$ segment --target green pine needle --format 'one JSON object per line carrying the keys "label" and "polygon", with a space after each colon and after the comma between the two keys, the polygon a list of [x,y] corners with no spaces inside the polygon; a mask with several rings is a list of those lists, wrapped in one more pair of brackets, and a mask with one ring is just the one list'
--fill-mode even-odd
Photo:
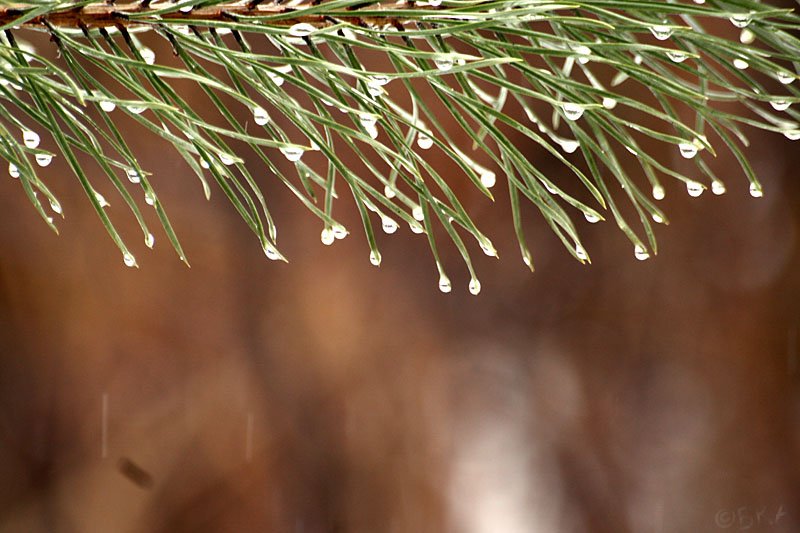
{"label": "green pine needle", "polygon": [[[391,234],[402,224],[427,237],[444,292],[452,290],[433,235],[439,225],[459,251],[471,274],[470,292],[481,290],[470,257],[474,241],[488,255],[498,255],[490,239],[476,226],[455,191],[467,183],[491,200],[496,182],[506,181],[515,232],[525,264],[534,270],[524,233],[525,204],[532,203],[568,250],[582,263],[590,260],[579,234],[580,223],[613,219],[630,241],[639,260],[657,252],[653,224],[667,223],[656,203],[664,197],[663,179],[683,180],[690,195],[725,192],[725,185],[712,172],[706,159],[725,147],[738,160],[753,196],[762,196],[762,188],[746,157],[744,126],[799,139],[797,76],[800,65],[800,18],[792,11],[753,1],[596,1],[560,3],[526,0],[371,3],[360,0],[270,3],[209,0],[147,1],[127,3],[29,1],[0,4],[0,155],[45,223],[56,230],[51,211],[61,215],[61,205],[46,185],[42,170],[57,156],[67,161],[128,267],[137,263],[104,208],[109,204],[93,184],[108,178],[139,224],[148,248],[156,241],[145,221],[137,194],[154,210],[179,258],[187,259],[151,181],[113,119],[114,112],[128,115],[176,151],[196,175],[207,197],[218,186],[258,239],[268,259],[285,260],[276,240],[277,227],[258,183],[234,146],[248,145],[271,175],[283,182],[309,212],[320,219],[322,243],[330,244],[349,233],[334,215],[335,200],[351,197],[361,215],[373,265],[382,262],[374,224]],[[525,142],[536,144],[562,164],[567,177],[546,176],[521,146]],[[648,148],[664,142],[697,166],[692,178],[659,159]],[[197,110],[181,94],[187,84],[197,85],[212,105]],[[47,33],[59,60],[25,42],[35,31]],[[428,154],[436,150],[454,162],[462,176],[432,166]],[[146,44],[160,38],[169,42],[174,56],[159,59]],[[57,154],[40,149],[38,132],[48,132],[56,143]],[[629,174],[631,157],[642,171]]]}

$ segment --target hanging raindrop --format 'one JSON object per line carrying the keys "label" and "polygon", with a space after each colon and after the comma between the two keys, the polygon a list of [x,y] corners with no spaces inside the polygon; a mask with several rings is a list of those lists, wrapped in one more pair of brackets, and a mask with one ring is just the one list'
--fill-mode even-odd
{"label": "hanging raindrop", "polygon": [[724,194],[726,190],[725,184],[718,180],[713,180],[711,186],[711,190],[713,194],[718,196]]}
{"label": "hanging raindrop", "polygon": [[99,206],[102,208],[108,207],[110,205],[103,195],[98,192],[95,191],[94,194],[96,200]]}
{"label": "hanging raindrop", "polygon": [[574,103],[564,103],[562,107],[566,118],[572,121],[576,121],[582,117],[585,109],[582,105]]}
{"label": "hanging raindrop", "polygon": [[469,292],[473,295],[477,295],[480,293],[481,289],[481,285],[479,280],[475,278],[470,279],[469,288]]}
{"label": "hanging raindrop", "polygon": [[138,171],[134,169],[127,169],[126,172],[128,178],[130,182],[136,184],[140,183],[141,180],[140,175]]}
{"label": "hanging raindrop", "polygon": [[665,189],[660,185],[654,185],[652,191],[652,195],[655,200],[663,200],[665,197]]}
{"label": "hanging raindrop", "polygon": [[27,148],[34,149],[38,147],[40,143],[40,136],[36,132],[29,130],[23,132],[23,143]]}
{"label": "hanging raindrop", "polygon": [[117,105],[113,102],[107,100],[103,100],[99,102],[99,106],[103,112],[109,113],[115,110]]}
{"label": "hanging raindrop", "polygon": [[749,188],[749,192],[752,197],[756,198],[760,198],[764,196],[763,190],[760,185],[760,184],[755,183],[751,183]]}
{"label": "hanging raindrop", "polygon": [[779,82],[785,85],[791,84],[795,80],[796,76],[788,71],[779,71],[776,76]]}
{"label": "hanging raindrop", "polygon": [[261,126],[266,125],[270,121],[270,117],[266,110],[262,107],[258,106],[253,108],[254,121],[257,125]]}
{"label": "hanging raindrop", "polygon": [[673,34],[673,29],[668,26],[664,25],[655,25],[650,27],[650,31],[657,40],[663,41],[669,39]]}
{"label": "hanging raindrop", "polygon": [[41,167],[47,167],[52,161],[54,157],[50,154],[45,154],[41,153],[35,155],[35,160],[37,164]]}
{"label": "hanging raindrop", "polygon": [[151,249],[153,248],[155,241],[154,235],[152,233],[148,233],[146,237],[144,242],[147,247]]}
{"label": "hanging raindrop", "polygon": [[582,261],[586,261],[588,259],[588,255],[585,249],[581,244],[577,243],[576,242],[575,249],[575,253],[578,259]]}
{"label": "hanging raindrop", "polygon": [[280,149],[281,153],[291,162],[296,162],[300,160],[305,152],[304,149],[297,147],[284,147]]}
{"label": "hanging raindrop", "polygon": [[690,180],[686,182],[687,192],[691,197],[699,197],[704,192],[704,188],[702,184],[694,180]]}
{"label": "hanging raindrop", "polygon": [[440,71],[448,71],[452,69],[454,65],[454,59],[450,56],[441,56],[434,59],[434,63],[436,67]]}
{"label": "hanging raindrop", "polygon": [[140,54],[147,65],[153,65],[155,62],[155,53],[149,48],[144,48],[140,50]]}
{"label": "hanging raindrop", "polygon": [[635,258],[641,261],[647,260],[650,256],[649,252],[641,245],[637,244],[634,249]]}
{"label": "hanging raindrop", "polygon": [[335,237],[333,230],[331,228],[325,227],[321,233],[321,241],[324,245],[329,246],[333,244]]}
{"label": "hanging raindrop", "polygon": [[679,145],[679,149],[681,156],[687,159],[692,159],[697,155],[698,151],[697,146],[693,143],[682,143]]}
{"label": "hanging raindrop", "polygon": [[137,265],[135,257],[129,252],[125,251],[123,255],[123,259],[124,263],[127,267],[134,267]]}
{"label": "hanging raindrop", "polygon": [[296,37],[305,37],[310,35],[316,31],[316,27],[311,24],[307,23],[298,23],[291,26],[288,31],[291,36]]}
{"label": "hanging raindrop", "polygon": [[774,100],[770,102],[771,107],[775,110],[779,112],[787,110],[791,106],[791,102],[782,99],[780,100]]}
{"label": "hanging raindrop", "polygon": [[382,228],[384,232],[388,234],[392,234],[396,232],[398,228],[397,223],[392,219],[388,217],[383,217],[382,222]]}
{"label": "hanging raindrop", "polygon": [[743,13],[731,15],[729,19],[732,24],[737,28],[742,29],[747,27],[751,23],[753,15],[752,13]]}
{"label": "hanging raindrop", "polygon": [[445,274],[441,274],[438,282],[439,290],[443,293],[450,293],[452,289],[451,283],[449,279]]}
{"label": "hanging raindrop", "polygon": [[380,266],[382,258],[380,253],[374,250],[370,252],[369,259],[371,264],[375,266]]}
{"label": "hanging raindrop", "polygon": [[496,183],[496,174],[491,171],[486,171],[480,174],[480,180],[482,185],[488,189],[494,187]]}
{"label": "hanging raindrop", "polygon": [[417,144],[421,149],[426,150],[431,148],[433,144],[433,140],[430,136],[423,132],[420,132],[417,136]]}
{"label": "hanging raindrop", "polygon": [[594,224],[600,221],[600,217],[592,213],[586,212],[584,212],[584,216],[587,221],[588,222]]}

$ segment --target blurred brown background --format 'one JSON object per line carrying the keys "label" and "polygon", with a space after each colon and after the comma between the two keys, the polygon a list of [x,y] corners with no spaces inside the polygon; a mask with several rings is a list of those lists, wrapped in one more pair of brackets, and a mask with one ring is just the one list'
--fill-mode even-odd
{"label": "blurred brown background", "polygon": [[[0,178],[0,532],[611,532],[800,531],[799,388],[800,282],[798,144],[752,131],[749,153],[767,194],[753,200],[729,153],[723,153],[714,166],[730,189],[724,197],[688,198],[682,185],[668,181],[664,207],[672,224],[658,228],[659,256],[645,262],[635,261],[630,244],[612,223],[580,226],[594,265],[580,266],[528,207],[528,233],[537,272],[530,275],[519,258],[502,182],[498,184],[496,205],[464,188],[465,201],[500,250],[500,262],[474,252],[484,291],[476,298],[466,292],[468,277],[455,250],[443,245],[444,260],[454,284],[453,294],[441,294],[426,241],[403,228],[394,236],[380,235],[384,265],[372,268],[356,214],[346,207],[351,236],[329,248],[319,243],[320,225],[252,159],[251,169],[261,178],[280,230],[279,242],[290,264],[271,263],[217,188],[209,203],[183,163],[146,135],[130,137],[187,249],[192,268],[181,265],[159,232],[155,250],[148,253],[118,198],[100,185],[142,268],[127,269],[68,171],[56,161],[46,172],[68,216],[56,237],[38,219],[14,180]],[[542,158],[545,174],[564,175],[562,168]],[[691,171],[673,149],[661,155]]]}

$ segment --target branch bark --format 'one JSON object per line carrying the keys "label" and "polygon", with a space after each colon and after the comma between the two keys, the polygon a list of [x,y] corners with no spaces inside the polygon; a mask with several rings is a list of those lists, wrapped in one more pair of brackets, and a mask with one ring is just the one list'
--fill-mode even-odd
{"label": "branch bark", "polygon": [[[164,8],[163,4],[153,5],[147,2],[135,2],[124,4],[100,2],[77,8],[67,8],[31,18],[18,25],[28,29],[46,29],[48,24],[55,27],[73,29],[84,27],[97,28],[123,25],[127,27],[151,26],[165,21],[182,22],[188,25],[203,26],[210,22],[234,21],[240,18],[276,15],[308,9],[316,5],[313,1],[287,6],[276,3],[267,4],[255,2],[244,3],[236,2],[228,2],[211,6],[195,8],[188,12],[177,10],[164,14],[154,14]],[[269,25],[280,26],[289,26],[303,22],[319,26],[333,24],[329,14],[321,15],[303,15],[271,21]],[[22,4],[0,6],[0,26],[11,25],[21,18],[33,6]],[[336,13],[336,19],[353,19],[369,24],[386,24],[398,22],[396,17],[360,16],[357,9],[345,10]],[[392,9],[396,11],[399,6],[393,5]],[[421,6],[414,9],[426,8]]]}

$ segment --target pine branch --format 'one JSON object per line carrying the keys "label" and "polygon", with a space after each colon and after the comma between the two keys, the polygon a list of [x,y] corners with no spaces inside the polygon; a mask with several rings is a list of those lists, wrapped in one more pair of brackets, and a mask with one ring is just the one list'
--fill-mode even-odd
{"label": "pine branch", "polygon": [[[471,274],[470,292],[481,291],[465,237],[475,240],[486,255],[498,255],[490,239],[478,229],[456,193],[466,180],[489,200],[498,177],[506,182],[515,230],[525,264],[534,269],[524,233],[525,198],[579,262],[590,261],[574,217],[594,223],[610,217],[631,241],[636,258],[645,259],[657,251],[653,224],[668,223],[657,203],[665,195],[664,178],[682,181],[692,197],[708,189],[720,195],[726,188],[706,160],[725,147],[739,162],[754,197],[764,192],[741,147],[748,144],[743,128],[769,131],[800,139],[796,79],[800,61],[799,18],[793,11],[746,0],[681,3],[596,1],[557,3],[529,0],[463,1],[387,4],[349,0],[273,3],[252,1],[183,0],[176,2],[61,2],[42,0],[0,5],[0,154],[41,217],[56,230],[41,195],[57,215],[64,211],[40,174],[55,156],[64,157],[129,267],[137,262],[105,210],[108,203],[94,185],[105,176],[140,225],[148,248],[155,239],[130,188],[138,189],[155,212],[179,258],[187,259],[148,174],[138,161],[110,113],[124,113],[176,150],[196,175],[208,198],[212,182],[223,192],[259,240],[269,259],[284,259],[277,246],[277,228],[260,187],[238,146],[244,146],[322,222],[322,243],[330,244],[349,233],[334,215],[334,202],[346,191],[360,213],[373,264],[382,262],[373,223],[394,234],[401,222],[427,237],[444,292],[451,290],[433,233],[438,225],[461,254]],[[536,143],[572,175],[558,180],[544,174],[530,158],[525,143]],[[697,166],[691,177],[661,161],[646,147],[665,142]],[[60,59],[51,61],[20,39],[33,31],[46,32]],[[177,89],[194,83],[211,105],[196,110]],[[430,163],[427,152],[436,148],[464,173],[462,177]],[[169,41],[174,56],[157,58],[144,41],[159,38]],[[38,129],[52,136],[57,153],[40,149]],[[256,127],[242,125],[241,110],[246,109]],[[642,171],[629,175],[632,160]],[[466,135],[469,147],[454,141]],[[623,214],[635,212],[635,225]],[[84,154],[95,162],[87,169]]]}

